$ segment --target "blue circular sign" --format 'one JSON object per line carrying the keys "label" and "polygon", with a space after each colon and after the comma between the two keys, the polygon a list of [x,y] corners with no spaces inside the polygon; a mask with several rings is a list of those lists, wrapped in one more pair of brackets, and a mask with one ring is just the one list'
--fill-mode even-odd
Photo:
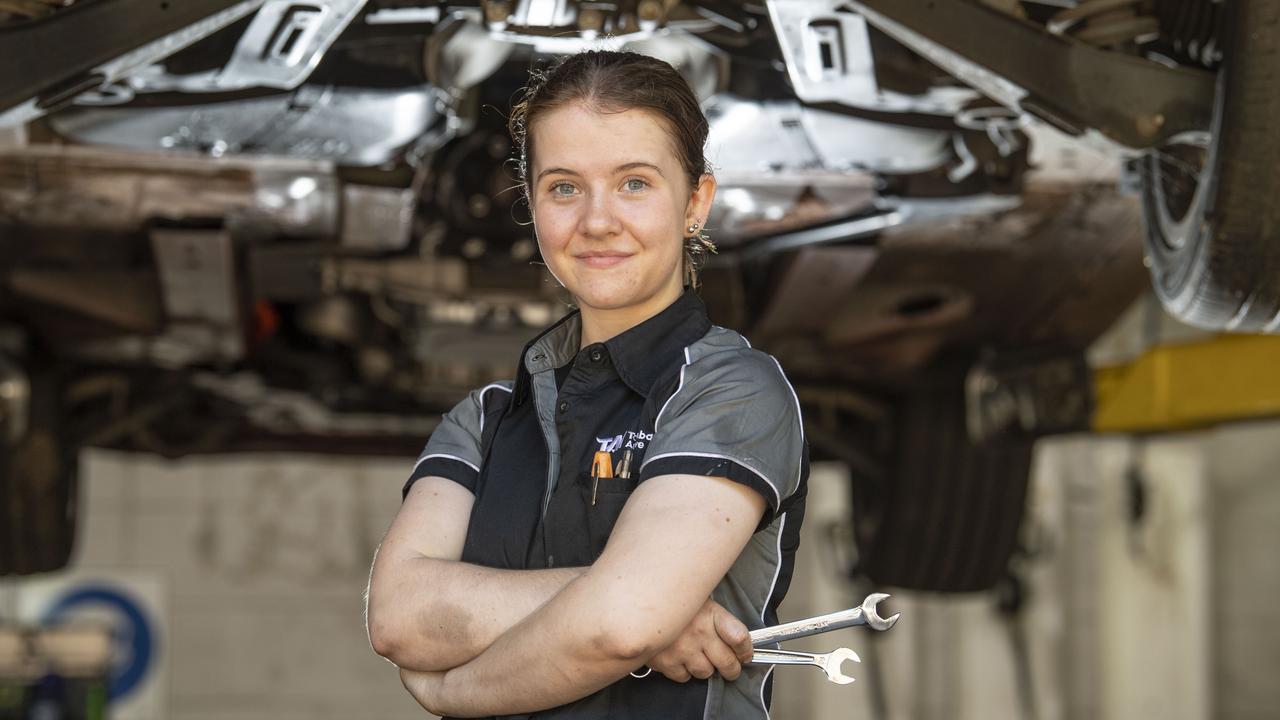
{"label": "blue circular sign", "polygon": [[123,698],[134,691],[146,675],[153,660],[153,633],[150,623],[138,602],[119,589],[103,585],[87,585],[69,590],[57,599],[45,614],[44,623],[49,624],[62,621],[79,610],[90,607],[103,608],[112,613],[114,655],[108,694],[112,700]]}

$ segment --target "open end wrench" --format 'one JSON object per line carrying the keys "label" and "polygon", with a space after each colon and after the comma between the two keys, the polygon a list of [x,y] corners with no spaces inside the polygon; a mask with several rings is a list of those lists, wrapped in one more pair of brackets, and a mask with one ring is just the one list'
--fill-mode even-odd
{"label": "open end wrench", "polygon": [[861,662],[855,651],[847,648],[839,648],[829,653],[821,654],[779,650],[756,649],[750,663],[757,664],[794,665],[813,665],[822,669],[826,674],[829,681],[838,684],[849,684],[855,681],[853,677],[843,674],[841,667],[845,661]]}
{"label": "open end wrench", "polygon": [[884,631],[892,627],[900,617],[900,612],[888,618],[881,618],[875,610],[878,603],[891,596],[883,593],[874,593],[867,596],[859,607],[811,618],[759,629],[750,633],[753,646],[760,646],[823,633],[852,626],[865,625],[873,630]]}

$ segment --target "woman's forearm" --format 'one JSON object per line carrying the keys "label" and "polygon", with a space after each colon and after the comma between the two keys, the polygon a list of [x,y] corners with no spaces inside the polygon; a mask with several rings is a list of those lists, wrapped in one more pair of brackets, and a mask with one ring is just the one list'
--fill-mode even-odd
{"label": "woman's forearm", "polygon": [[600,558],[586,571],[474,659],[439,676],[407,679],[424,707],[461,717],[516,714],[546,709],[577,700],[607,686],[641,666],[679,636],[741,552],[764,511],[765,499],[753,490],[726,479],[686,475],[667,475],[649,479],[631,495]]}
{"label": "woman's forearm", "polygon": [[503,634],[547,602],[584,570],[573,568],[542,570],[501,570],[454,561],[419,557],[404,559],[370,582],[368,629],[375,651],[403,668],[421,671],[436,671],[454,668],[476,657]]}
{"label": "woman's forearm", "polygon": [[608,594],[600,592],[600,582],[591,582],[585,576],[568,584],[562,592],[498,639],[475,659],[443,674],[433,674],[429,680],[424,677],[422,691],[414,695],[431,711],[462,717],[474,717],[532,712],[562,705],[585,696],[612,683],[643,664],[656,648],[628,645],[616,628],[610,627],[610,613],[598,611],[597,603]]}

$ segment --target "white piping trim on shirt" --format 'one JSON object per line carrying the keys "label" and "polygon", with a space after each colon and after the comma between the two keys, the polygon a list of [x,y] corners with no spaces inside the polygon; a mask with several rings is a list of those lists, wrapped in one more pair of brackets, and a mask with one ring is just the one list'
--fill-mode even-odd
{"label": "white piping trim on shirt", "polygon": [[450,454],[440,453],[435,453],[421,457],[416,463],[411,473],[416,471],[419,466],[426,460],[434,458],[444,458],[454,460],[462,463],[466,465],[477,472],[479,472],[479,468],[474,464],[464,459]]}
{"label": "white piping trim on shirt", "polygon": [[[760,620],[762,627],[765,622],[765,616],[769,604],[775,591],[783,560],[781,545],[786,523],[786,512],[779,516],[779,526],[776,544],[777,562],[769,591],[764,600],[760,615]],[[775,666],[771,665],[765,674],[760,687],[760,703],[766,714],[766,720],[770,720],[770,713],[764,698],[764,693],[770,674]]]}
{"label": "white piping trim on shirt", "polygon": [[771,599],[776,587],[779,576],[782,563],[782,552],[781,548],[783,533],[785,529],[786,519],[787,513],[783,513],[779,518],[779,528],[776,543],[776,551],[778,559],[772,581],[770,587],[760,614],[760,622],[764,622],[768,604]]}
{"label": "white piping trim on shirt", "polygon": [[480,396],[479,431],[483,435],[485,414],[484,401],[484,396],[487,391],[492,388],[497,388],[505,391],[511,393],[511,389],[499,383],[491,383],[480,390]]}
{"label": "white piping trim on shirt", "polygon": [[666,400],[655,417],[654,426],[654,432],[657,433],[661,417],[670,403],[679,393],[683,387],[685,380],[685,372],[687,368],[691,363],[689,351],[689,346],[686,346],[683,351],[685,359],[685,363],[681,366],[679,383],[675,391]]}
{"label": "white piping trim on shirt", "polygon": [[[798,396],[777,359],[772,356],[770,356],[792,394],[797,412],[797,422],[799,423],[802,440],[802,446],[801,451],[803,454],[804,431],[801,407],[798,398]],[[798,491],[803,470],[803,460],[797,462],[796,490]]]}
{"label": "white piping trim on shirt", "polygon": [[761,706],[765,713],[765,720],[772,720],[768,706],[764,700],[764,691],[770,676],[776,666],[770,665],[766,671],[766,672],[760,687],[760,700]]}
{"label": "white piping trim on shirt", "polygon": [[728,460],[744,467],[761,478],[773,493],[775,497],[775,509],[779,507],[781,502],[779,492],[775,485],[760,471],[739,459],[730,456],[714,453],[692,452],[669,452],[646,458],[640,467],[641,472],[646,465],[655,460],[671,457],[693,457],[714,458]]}
{"label": "white piping trim on shirt", "polygon": [[[776,547],[777,563],[769,592],[765,599],[761,614],[761,625],[765,622],[764,617],[775,590],[783,562],[783,555],[781,546],[786,524],[786,512],[780,518]],[[793,396],[797,411],[797,421],[800,425],[802,440],[802,454],[804,432],[801,411],[798,396],[777,359],[770,356],[782,376]],[[770,674],[775,666],[770,666],[761,684],[760,691],[760,699],[761,705],[765,712],[765,720],[771,720],[770,712],[764,697],[765,688],[768,682]],[[798,491],[803,469],[802,457],[797,463],[796,491]]]}

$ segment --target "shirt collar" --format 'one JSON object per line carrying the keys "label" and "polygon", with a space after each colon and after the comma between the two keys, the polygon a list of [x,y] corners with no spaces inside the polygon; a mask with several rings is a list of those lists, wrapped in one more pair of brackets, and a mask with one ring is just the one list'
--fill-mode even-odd
{"label": "shirt collar", "polygon": [[[647,397],[658,378],[675,363],[683,361],[684,348],[702,338],[711,327],[704,303],[692,288],[686,287],[681,296],[664,310],[603,343],[621,379],[634,391]],[[517,406],[527,397],[530,375],[537,372],[554,369],[572,361],[579,350],[581,339],[581,311],[574,310],[545,330],[527,344],[521,354],[512,400]]]}
{"label": "shirt collar", "polygon": [[558,367],[566,363],[577,352],[581,334],[580,310],[575,309],[547,328],[527,343],[520,355],[511,401],[516,405],[522,404],[527,397],[531,374],[537,372]]}
{"label": "shirt collar", "polygon": [[692,288],[686,288],[678,299],[658,314],[607,340],[604,344],[621,379],[634,391],[647,397],[653,385],[671,366],[684,361],[684,349],[704,336],[711,327],[704,303]]}

